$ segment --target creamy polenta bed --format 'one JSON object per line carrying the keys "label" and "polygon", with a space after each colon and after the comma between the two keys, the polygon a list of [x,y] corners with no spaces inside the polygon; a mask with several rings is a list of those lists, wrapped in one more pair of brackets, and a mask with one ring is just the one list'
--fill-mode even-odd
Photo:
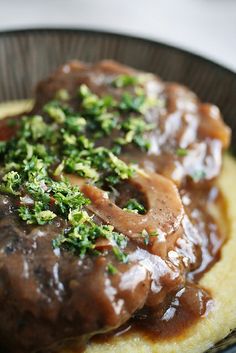
{"label": "creamy polenta bed", "polygon": [[154,75],[138,71],[111,61],[103,61],[93,65],[75,61],[66,64],[37,86],[34,101],[9,102],[0,105],[0,326],[0,349],[5,353],[29,353],[37,351],[68,353],[144,352],[153,353],[203,352],[230,333],[236,326],[236,190],[235,186],[236,166],[234,159],[226,153],[230,143],[230,129],[224,124],[219,109],[214,105],[203,103],[187,88],[175,83],[165,83]]}

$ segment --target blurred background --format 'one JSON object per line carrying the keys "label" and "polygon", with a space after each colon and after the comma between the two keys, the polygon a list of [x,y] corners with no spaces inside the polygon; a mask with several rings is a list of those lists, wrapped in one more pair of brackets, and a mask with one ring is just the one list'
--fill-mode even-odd
{"label": "blurred background", "polygon": [[236,0],[0,0],[0,31],[20,28],[51,27],[90,28],[130,34],[153,39],[180,47],[202,55],[219,63],[236,72]]}

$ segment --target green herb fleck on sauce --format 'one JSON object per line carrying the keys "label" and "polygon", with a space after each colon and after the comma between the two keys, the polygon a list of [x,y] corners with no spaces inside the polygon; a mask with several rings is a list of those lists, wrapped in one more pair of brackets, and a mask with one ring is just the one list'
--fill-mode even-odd
{"label": "green herb fleck on sauce", "polygon": [[[79,87],[76,108],[69,105],[70,96],[66,90],[62,89],[57,92],[54,100],[50,101],[44,106],[40,115],[26,116],[21,119],[16,135],[10,141],[0,142],[0,151],[2,163],[1,170],[0,191],[13,195],[19,199],[18,214],[21,220],[29,224],[35,224],[44,225],[53,222],[58,218],[65,222],[65,231],[53,240],[53,247],[71,251],[80,257],[90,253],[97,255],[96,241],[101,238],[107,239],[112,246],[113,255],[120,261],[125,263],[129,260],[124,250],[127,245],[127,240],[124,235],[114,230],[112,226],[104,224],[97,224],[88,211],[89,199],[81,192],[79,187],[71,185],[64,174],[75,174],[100,187],[105,187],[110,190],[121,181],[131,178],[136,172],[136,166],[126,163],[118,157],[125,145],[132,144],[142,150],[149,150],[149,142],[146,134],[154,129],[155,125],[145,122],[145,111],[157,103],[146,96],[144,90],[140,85],[137,77],[126,75],[119,75],[112,84],[117,88],[133,87],[132,93],[127,91],[117,98],[107,95],[101,97],[93,92],[84,84]],[[130,199],[125,206],[127,210],[141,214],[145,213],[145,207],[135,199]],[[111,146],[101,147],[100,139],[106,136],[111,136],[114,132],[114,139],[111,138]],[[114,269],[111,264],[108,269],[109,273],[115,273]]]}
{"label": "green herb fleck on sauce", "polygon": [[61,89],[57,91],[55,97],[56,100],[67,101],[70,99],[70,96],[67,90],[65,89]]}
{"label": "green herb fleck on sauce", "polygon": [[131,212],[141,214],[145,214],[146,211],[144,206],[139,202],[135,199],[129,199],[124,208],[123,209],[128,211]]}
{"label": "green herb fleck on sauce", "polygon": [[118,273],[118,272],[117,268],[112,264],[110,262],[107,266],[107,270],[110,275],[114,275]]}
{"label": "green herb fleck on sauce", "polygon": [[176,151],[176,155],[180,157],[184,157],[188,155],[188,150],[184,148],[178,148]]}
{"label": "green herb fleck on sauce", "polygon": [[15,195],[19,194],[18,189],[20,185],[21,181],[21,178],[18,172],[14,171],[12,171],[5,174],[2,179],[3,182],[0,185],[0,191],[3,192],[9,193]]}
{"label": "green herb fleck on sauce", "polygon": [[138,84],[139,82],[138,78],[137,76],[127,75],[123,74],[118,76],[113,80],[112,85],[117,88],[122,88],[130,86],[134,86]]}

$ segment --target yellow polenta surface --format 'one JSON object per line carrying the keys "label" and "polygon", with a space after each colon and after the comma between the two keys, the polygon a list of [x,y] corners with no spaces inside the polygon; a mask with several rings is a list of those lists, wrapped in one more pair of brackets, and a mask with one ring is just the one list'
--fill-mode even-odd
{"label": "yellow polenta surface", "polygon": [[[183,337],[166,341],[152,342],[148,341],[139,333],[134,333],[124,337],[120,336],[106,343],[93,343],[88,346],[85,353],[199,353],[203,352],[227,335],[232,329],[236,328],[236,181],[236,164],[234,159],[227,154],[224,158],[224,163],[222,172],[219,178],[218,183],[226,200],[227,215],[228,223],[227,227],[228,231],[228,239],[222,250],[221,260],[213,266],[211,270],[205,274],[200,283],[212,293],[215,303],[213,311],[206,317],[202,319],[188,330]],[[0,119],[7,115],[16,114],[30,109],[33,103],[29,101],[19,101],[0,104]],[[59,353],[78,353],[74,350],[64,350]]]}
{"label": "yellow polenta surface", "polygon": [[6,116],[17,114],[21,114],[20,113],[29,111],[32,107],[33,105],[33,101],[31,100],[22,100],[20,101],[11,101],[4,103],[0,103],[0,119],[5,117]]}

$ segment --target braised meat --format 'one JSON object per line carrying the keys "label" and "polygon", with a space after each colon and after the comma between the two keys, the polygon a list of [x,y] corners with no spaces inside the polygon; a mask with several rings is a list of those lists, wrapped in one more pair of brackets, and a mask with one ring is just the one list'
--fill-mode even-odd
{"label": "braised meat", "polygon": [[[189,89],[176,84],[164,83],[156,76],[134,70],[111,61],[104,61],[94,65],[87,65],[76,61],[64,65],[37,86],[35,106],[27,116],[6,119],[0,122],[0,233],[0,347],[6,352],[31,352],[48,349],[52,351],[62,345],[76,340],[81,347],[94,335],[109,333],[125,324],[135,322],[136,328],[146,327],[160,337],[180,333],[179,327],[185,327],[208,311],[212,300],[209,294],[197,286],[197,280],[217,259],[224,239],[217,222],[210,214],[208,205],[219,200],[219,194],[214,182],[220,171],[223,150],[229,146],[230,130],[224,125],[218,107],[201,103]],[[175,298],[179,304],[176,308],[178,315],[167,316]]]}
{"label": "braised meat", "polygon": [[[156,76],[148,73],[140,72],[112,61],[103,61],[94,65],[88,65],[75,61],[61,67],[51,76],[37,86],[35,112],[41,109],[46,102],[54,98],[59,89],[66,88],[72,98],[70,103],[78,107],[79,103],[76,94],[78,87],[82,84],[86,84],[97,96],[110,95],[117,97],[122,96],[124,92],[133,91],[135,87],[118,84],[114,88],[112,84],[118,75],[131,75],[139,78],[142,88],[149,99],[149,105],[143,114],[146,122],[154,124],[155,128],[150,131],[145,131],[144,134],[150,145],[148,152],[139,150],[133,145],[124,146],[122,158],[127,161],[135,161],[146,170],[155,171],[164,175],[173,180],[178,184],[184,181],[187,176],[197,181],[204,179],[210,180],[218,175],[220,171],[222,158],[222,150],[229,146],[230,138],[230,130],[223,122],[219,109],[213,105],[200,102],[197,96],[187,88],[175,83],[165,83]],[[113,131],[109,138],[100,140],[101,145],[112,145],[116,135]],[[124,112],[123,118],[127,116]]]}

